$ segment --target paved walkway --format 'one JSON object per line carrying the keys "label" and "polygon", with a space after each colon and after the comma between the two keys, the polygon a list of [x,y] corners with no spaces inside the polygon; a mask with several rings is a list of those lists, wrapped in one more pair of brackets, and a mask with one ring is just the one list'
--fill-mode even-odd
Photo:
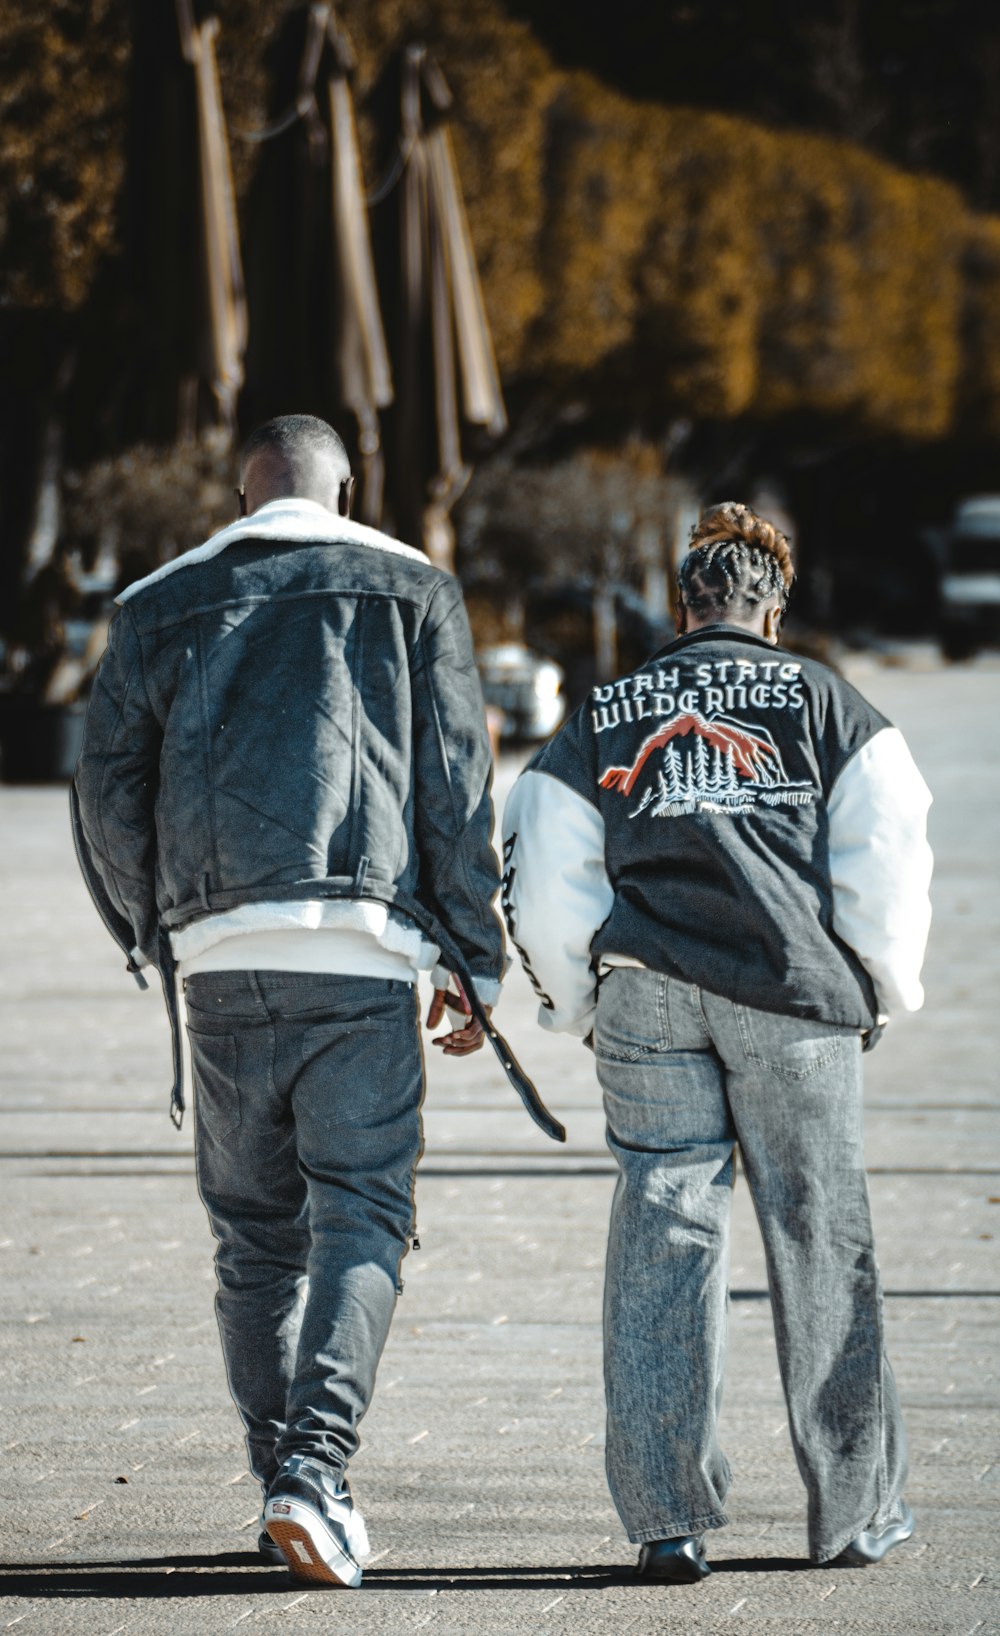
{"label": "paved walkway", "polygon": [[995,661],[943,671],[920,653],[898,667],[856,662],[854,678],[905,730],[935,792],[936,916],[924,1014],[893,1031],[869,1060],[868,1152],[893,1354],[910,1429],[916,1538],[875,1571],[812,1571],[805,1561],[803,1492],[792,1459],[777,1376],[761,1253],[744,1185],[735,1192],[732,1343],[723,1435],[735,1472],[729,1529],[710,1538],[713,1577],[699,1588],[639,1589],[628,1578],[633,1559],[604,1489],[599,1315],[606,1220],[612,1182],[591,1062],[584,1050],[540,1034],[524,979],[514,978],[500,1014],[517,1050],[571,1130],[569,1150],[555,1148],[533,1129],[490,1060],[432,1064],[427,1151],[419,1193],[421,1250],[408,1261],[406,1286],[354,1474],[376,1553],[361,1592],[351,1597],[297,1587],[283,1572],[257,1565],[255,1490],[245,1475],[239,1428],[225,1389],[213,1314],[210,1234],[194,1189],[189,1130],[176,1135],[166,1116],[166,1034],[155,995],[138,996],[93,914],[74,872],[62,790],[0,790],[0,875],[4,928],[0,965],[4,1103],[0,1132],[0,1363],[4,1394],[0,1627],[63,1636],[184,1636],[225,1631],[474,1632],[896,1632],[924,1636],[1000,1632],[998,1422],[1000,1159],[998,1155],[1000,668]]}

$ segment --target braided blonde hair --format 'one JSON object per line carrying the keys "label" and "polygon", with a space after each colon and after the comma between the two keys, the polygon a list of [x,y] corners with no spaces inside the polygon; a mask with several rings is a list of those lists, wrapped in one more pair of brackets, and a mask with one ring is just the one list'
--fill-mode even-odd
{"label": "braided blonde hair", "polygon": [[736,604],[740,613],[750,612],[763,600],[776,596],[784,613],[795,578],[788,538],[781,530],[741,502],[726,501],[711,507],[692,530],[690,550],[679,568],[677,588],[685,604],[700,618]]}

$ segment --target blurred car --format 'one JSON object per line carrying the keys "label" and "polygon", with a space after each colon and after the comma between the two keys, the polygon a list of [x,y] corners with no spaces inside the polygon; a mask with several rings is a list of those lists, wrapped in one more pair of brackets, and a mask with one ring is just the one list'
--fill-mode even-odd
{"label": "blurred car", "polygon": [[564,674],[562,668],[552,660],[533,652],[522,643],[509,642],[480,650],[477,658],[486,706],[501,713],[500,738],[507,740],[541,740],[547,738],[561,723],[565,714],[563,691]]}
{"label": "blurred car", "polygon": [[960,503],[948,528],[944,531],[942,572],[939,583],[940,599],[940,638],[942,650],[946,657],[956,659],[969,657],[982,645],[1000,640],[1000,495],[968,498]]}
{"label": "blurred car", "polygon": [[[531,586],[524,598],[524,625],[527,641],[537,650],[551,655],[564,671],[563,690],[567,714],[577,707],[587,696],[593,686],[605,679],[598,671],[596,618],[598,591],[592,580],[582,577],[574,582]],[[615,675],[622,675],[639,665],[671,638],[673,631],[664,621],[651,618],[638,591],[619,582],[606,588],[606,603],[614,621],[614,654],[612,665]]]}

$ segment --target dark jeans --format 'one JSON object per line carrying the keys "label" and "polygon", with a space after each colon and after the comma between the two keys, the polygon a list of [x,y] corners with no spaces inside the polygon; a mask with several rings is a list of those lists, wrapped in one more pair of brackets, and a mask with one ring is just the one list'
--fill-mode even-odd
{"label": "dark jeans", "polygon": [[882,1303],[864,1168],[860,1034],[850,1029],[753,1010],[649,970],[611,971],[600,987],[595,1036],[598,1076],[604,1091],[609,1144],[621,1171],[612,1209],[605,1303],[605,1348],[608,1407],[607,1466],[612,1495],[632,1541],[649,1541],[722,1526],[730,1471],[715,1434],[726,1360],[728,1245],[734,1149],[738,1142],[764,1242],[778,1354],[795,1454],[807,1490],[810,1553],[819,1562],[834,1558],[857,1532],[894,1514],[906,1475],[906,1439],[891,1368],[885,1356]]}
{"label": "dark jeans", "polygon": [[423,1063],[416,990],[406,982],[331,975],[237,971],[192,976],[185,986],[194,1075],[198,1185],[216,1239],[217,1311],[230,1389],[245,1426],[251,1469],[266,1490],[281,1463],[293,1453],[313,1456],[342,1472],[358,1445],[358,1425],[368,1407],[400,1284],[400,1266],[414,1228],[413,1186],[422,1144]]}

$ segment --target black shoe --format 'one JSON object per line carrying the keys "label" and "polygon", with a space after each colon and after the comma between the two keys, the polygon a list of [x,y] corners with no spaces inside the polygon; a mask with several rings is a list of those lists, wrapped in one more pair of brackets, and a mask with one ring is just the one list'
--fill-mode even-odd
{"label": "black shoe", "polygon": [[899,1515],[879,1527],[861,1531],[829,1566],[846,1567],[864,1567],[879,1562],[892,1548],[910,1538],[914,1531],[914,1517],[905,1502],[899,1501]]}
{"label": "black shoe", "polygon": [[707,1577],[711,1571],[705,1558],[703,1536],[683,1536],[677,1538],[648,1542],[642,1545],[636,1570],[636,1577],[647,1582],[696,1583]]}

